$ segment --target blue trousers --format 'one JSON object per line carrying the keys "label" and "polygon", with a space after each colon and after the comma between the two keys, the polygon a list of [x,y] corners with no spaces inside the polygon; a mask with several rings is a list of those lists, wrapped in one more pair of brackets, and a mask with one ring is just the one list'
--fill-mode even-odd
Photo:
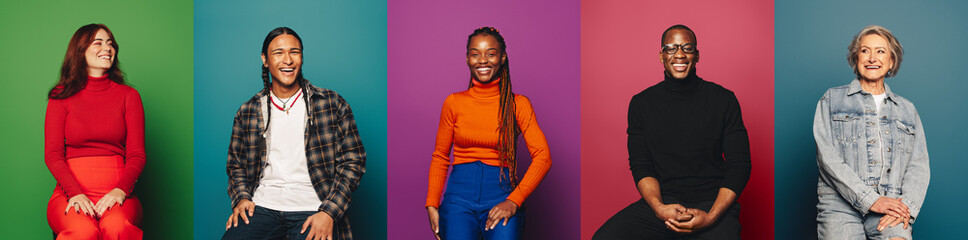
{"label": "blue trousers", "polygon": [[223,235],[222,240],[249,239],[285,239],[286,236],[293,240],[299,240],[306,239],[309,233],[308,228],[305,233],[299,234],[306,219],[310,216],[317,213],[316,211],[308,211],[290,212],[276,211],[259,206],[255,206],[253,216],[249,217],[249,225],[240,219],[239,220],[238,226],[229,228]]}
{"label": "blue trousers", "polygon": [[[516,240],[521,238],[525,215],[523,207],[518,209],[516,213],[509,219],[507,225],[503,225],[503,220],[494,229],[485,231],[485,225],[490,209],[499,203],[505,201],[511,191],[506,187],[506,178],[502,184],[500,178],[501,168],[487,165],[478,161],[476,162],[454,165],[439,209],[440,218],[439,227],[439,234],[443,240],[471,240],[475,239],[498,240]],[[508,169],[504,167],[504,174],[508,174]]]}

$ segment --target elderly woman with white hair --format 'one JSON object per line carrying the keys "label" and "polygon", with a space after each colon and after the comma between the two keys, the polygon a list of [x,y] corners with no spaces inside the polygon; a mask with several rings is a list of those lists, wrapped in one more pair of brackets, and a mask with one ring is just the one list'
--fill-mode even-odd
{"label": "elderly woman with white hair", "polygon": [[902,62],[903,48],[891,32],[883,27],[873,25],[865,28],[856,35],[849,46],[847,59],[857,78],[846,85],[828,89],[817,105],[813,129],[817,150],[817,159],[820,175],[818,181],[818,238],[823,239],[911,239],[912,227],[923,204],[930,177],[929,160],[921,119],[913,104],[908,100],[899,96],[884,82],[885,78],[895,76]]}

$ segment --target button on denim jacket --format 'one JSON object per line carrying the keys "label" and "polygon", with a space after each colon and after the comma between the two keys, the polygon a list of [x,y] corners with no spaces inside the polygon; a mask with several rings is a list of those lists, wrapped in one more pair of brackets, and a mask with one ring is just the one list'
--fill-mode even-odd
{"label": "button on denim jacket", "polygon": [[911,102],[893,93],[885,82],[886,97],[878,113],[872,94],[862,90],[859,81],[855,79],[850,84],[828,89],[818,103],[813,126],[813,131],[817,147],[817,162],[820,174],[818,182],[818,194],[838,194],[864,216],[879,197],[901,198],[910,210],[913,222],[921,209],[930,178],[929,161],[924,132],[919,114]]}

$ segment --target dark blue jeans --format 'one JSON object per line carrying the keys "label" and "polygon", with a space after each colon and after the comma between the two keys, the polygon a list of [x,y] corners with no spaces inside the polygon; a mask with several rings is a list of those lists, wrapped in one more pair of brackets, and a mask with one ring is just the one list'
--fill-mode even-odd
{"label": "dark blue jeans", "polygon": [[[474,162],[454,165],[449,178],[447,187],[439,211],[440,216],[439,223],[441,238],[445,240],[516,240],[521,238],[525,215],[525,210],[522,206],[508,221],[507,225],[503,225],[503,220],[495,229],[484,231],[490,209],[507,198],[510,192],[500,180],[501,168],[487,165],[478,161]],[[504,167],[504,174],[508,174],[508,169]]]}
{"label": "dark blue jeans", "polygon": [[254,210],[253,216],[249,217],[249,224],[245,224],[241,219],[237,227],[232,227],[223,234],[222,240],[263,239],[269,240],[278,239],[285,239],[286,235],[291,240],[305,240],[309,233],[308,228],[305,233],[301,234],[302,226],[307,218],[312,215],[318,213],[315,211],[309,211],[289,212],[277,211],[258,206],[256,206]]}

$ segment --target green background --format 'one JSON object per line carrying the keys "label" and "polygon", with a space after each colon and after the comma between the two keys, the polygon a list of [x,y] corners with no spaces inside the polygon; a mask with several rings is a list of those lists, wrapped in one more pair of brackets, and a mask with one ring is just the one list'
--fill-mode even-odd
{"label": "green background", "polygon": [[0,40],[0,73],[4,73],[0,85],[0,100],[6,105],[0,118],[3,135],[0,145],[4,165],[0,168],[0,187],[4,193],[0,200],[3,209],[0,215],[0,231],[5,239],[51,239],[52,233],[46,221],[46,205],[56,183],[43,161],[43,125],[46,106],[46,93],[56,83],[67,45],[72,35],[80,26],[91,23],[103,23],[112,29],[119,47],[118,59],[129,83],[140,92],[145,110],[147,164],[135,188],[135,193],[142,202],[144,211],[143,228],[146,239],[191,239],[193,214],[193,169],[192,160],[193,146],[192,129],[193,109],[192,101],[193,45],[192,1],[110,1],[3,1],[0,5],[0,22],[4,25]]}
{"label": "green background", "polygon": [[[301,37],[303,44],[303,74],[315,86],[335,90],[351,105],[359,132],[367,153],[366,171],[353,195],[348,212],[355,240],[387,239],[386,229],[387,197],[387,1],[288,1],[284,2],[213,0],[195,2],[194,8],[195,82],[195,142],[194,165],[195,239],[218,239],[224,232],[225,223],[231,211],[230,200],[227,194],[226,155],[231,134],[233,118],[239,107],[262,89],[260,50],[265,36],[273,29],[280,26],[289,26]],[[413,220],[427,221],[421,217]]]}

